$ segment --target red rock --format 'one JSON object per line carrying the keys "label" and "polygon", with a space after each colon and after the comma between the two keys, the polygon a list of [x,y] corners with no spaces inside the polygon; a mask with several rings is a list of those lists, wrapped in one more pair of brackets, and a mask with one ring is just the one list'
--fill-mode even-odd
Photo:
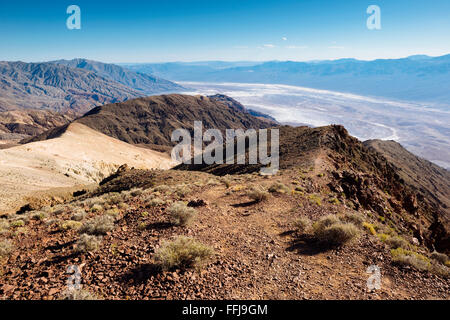
{"label": "red rock", "polygon": [[51,296],[55,295],[59,290],[56,288],[51,288],[49,291],[48,295]]}

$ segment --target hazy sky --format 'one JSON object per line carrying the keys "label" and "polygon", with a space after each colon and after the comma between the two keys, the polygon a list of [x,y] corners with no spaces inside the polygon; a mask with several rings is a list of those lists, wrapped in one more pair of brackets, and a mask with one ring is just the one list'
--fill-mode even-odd
{"label": "hazy sky", "polygon": [[[402,57],[415,54],[441,55],[450,53],[450,0],[313,0],[276,0],[176,1],[172,0],[120,1],[87,1],[81,0],[63,1],[2,1],[0,5],[0,60],[40,61],[80,57],[109,62],[143,62],[221,60],[299,60],[332,59],[348,57],[363,59]],[[366,10],[369,5],[378,5],[381,9],[381,30],[368,30],[366,26],[367,15]],[[77,4],[81,9],[81,30],[67,30],[66,21],[69,16],[66,12],[67,6]]]}

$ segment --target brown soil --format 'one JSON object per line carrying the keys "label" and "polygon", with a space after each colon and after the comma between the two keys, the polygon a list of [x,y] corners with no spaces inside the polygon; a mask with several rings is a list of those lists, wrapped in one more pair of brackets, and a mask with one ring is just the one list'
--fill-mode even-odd
{"label": "brown soil", "polygon": [[[350,202],[341,197],[340,205],[327,202],[329,196],[325,189],[328,176],[317,176],[321,169],[319,165],[313,168],[297,168],[283,171],[273,178],[261,177],[256,174],[227,177],[228,187],[220,179],[205,173],[174,171],[158,171],[148,172],[123,169],[115,176],[103,183],[101,188],[66,205],[65,211],[47,219],[68,220],[72,209],[82,207],[80,200],[117,189],[121,184],[125,190],[131,186],[125,181],[132,181],[146,188],[153,186],[168,185],[173,192],[161,191],[155,195],[164,200],[203,200],[207,206],[197,206],[198,217],[190,227],[176,227],[168,223],[167,205],[148,207],[144,201],[145,196],[157,192],[152,189],[145,189],[142,194],[134,196],[129,194],[123,197],[129,207],[121,210],[113,231],[104,236],[100,249],[93,253],[75,255],[73,249],[79,236],[75,231],[59,231],[57,225],[31,220],[20,233],[11,231],[5,237],[13,240],[17,248],[1,267],[0,294],[7,299],[56,299],[66,290],[67,266],[82,265],[82,287],[102,298],[111,299],[449,299],[450,280],[436,275],[393,264],[388,246],[375,237],[362,231],[357,239],[342,247],[335,248],[322,245],[306,234],[296,232],[293,223],[298,217],[308,217],[314,220],[324,215],[352,211],[348,206]],[[163,240],[169,240],[178,235],[187,235],[213,247],[216,255],[200,270],[182,270],[160,271],[154,263],[154,254]],[[270,195],[268,200],[258,203],[251,202],[247,195],[247,189],[253,185],[261,185],[267,188],[278,180],[292,189],[299,186],[309,190],[307,194],[291,193]],[[365,270],[374,264],[381,268],[382,288],[371,292],[366,285],[369,275]],[[189,185],[189,192],[181,197],[173,191],[181,184]],[[376,223],[376,213],[372,211],[361,211],[367,221]],[[323,200],[320,205],[311,201],[309,194],[317,194]],[[86,219],[103,213],[91,213]]]}

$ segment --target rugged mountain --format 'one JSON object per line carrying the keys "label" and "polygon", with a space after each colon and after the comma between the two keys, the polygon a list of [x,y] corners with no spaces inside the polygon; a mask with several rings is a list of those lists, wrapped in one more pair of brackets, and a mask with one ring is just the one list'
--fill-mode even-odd
{"label": "rugged mountain", "polygon": [[209,97],[211,99],[222,102],[226,104],[231,108],[241,112],[247,113],[260,119],[261,120],[266,121],[270,123],[277,123],[276,119],[264,113],[249,109],[245,107],[240,103],[234,99],[228,96],[221,94],[217,94]]}
{"label": "rugged mountain", "polygon": [[[349,134],[342,126],[332,126],[316,128],[280,126],[280,168],[285,171],[295,167],[316,167],[320,164],[321,170],[327,172],[328,186],[332,192],[344,194],[354,207],[371,210],[380,215],[380,219],[401,227],[404,232],[411,231],[421,242],[444,251],[450,250],[450,213],[448,206],[450,199],[449,175],[447,171],[413,155],[401,147],[382,148],[383,142],[366,142],[368,146],[377,145],[370,148]],[[210,166],[204,163],[197,165],[181,164],[174,169],[200,171],[222,176],[230,174],[254,173],[260,169],[262,165],[215,164]],[[247,161],[248,159],[248,143],[247,145]],[[436,187],[441,189],[436,193]]]}
{"label": "rugged mountain", "polygon": [[184,88],[170,81],[155,77],[150,75],[132,71],[114,64],[110,64],[84,59],[74,59],[72,60],[60,60],[51,62],[60,65],[64,65],[73,68],[78,68],[94,72],[104,78],[120,83],[125,86],[129,87],[146,95],[158,94],[172,92],[182,91]]}
{"label": "rugged mountain", "polygon": [[82,114],[99,105],[124,101],[139,97],[157,93],[179,91],[184,88],[169,81],[130,71],[118,66],[85,60],[79,59],[70,61],[60,61],[47,63],[0,62],[0,111],[19,109],[44,109],[62,112],[71,111]]}
{"label": "rugged mountain", "polygon": [[[262,120],[253,116],[240,104],[234,100],[229,99],[225,102],[223,98],[172,94],[135,99],[124,102],[97,107],[75,121],[107,135],[132,144],[146,145],[152,147],[166,149],[174,144],[170,141],[172,132],[177,129],[184,128],[193,131],[194,121],[202,121],[204,129],[213,128],[221,130],[243,128],[265,128],[275,124],[267,119]],[[51,138],[59,135],[62,129],[56,129],[24,142],[41,140]]]}
{"label": "rugged mountain", "polygon": [[70,110],[81,113],[86,112],[97,105],[126,100],[142,95],[137,91],[114,81],[104,78],[94,72],[48,63],[0,62],[0,110],[27,109],[46,109],[60,112]]}
{"label": "rugged mountain", "polygon": [[59,113],[47,110],[16,110],[12,111],[8,111],[0,112],[0,139],[4,144],[18,142],[28,137],[32,137],[43,133],[51,129],[65,125],[74,120],[76,117],[75,113]]}
{"label": "rugged mountain", "polygon": [[396,173],[400,176],[402,180],[416,192],[417,198],[424,202],[429,206],[436,208],[436,215],[434,218],[436,222],[432,227],[435,233],[446,239],[446,246],[450,248],[450,172],[424,159],[420,158],[409,152],[398,143],[394,141],[368,140],[363,143],[367,148],[378,152],[384,156],[395,168]]}
{"label": "rugged mountain", "polygon": [[154,64],[145,64],[129,66],[135,71],[148,72],[164,78],[177,81],[220,82],[257,83],[272,84],[284,84],[359,94],[359,95],[378,96],[417,102],[432,103],[447,106],[450,98],[448,87],[450,87],[450,54],[439,57],[419,57],[415,56],[399,59],[381,59],[370,61],[362,61],[354,59],[343,59],[331,61],[298,62],[294,61],[273,61],[244,65],[230,65],[223,67],[219,67],[214,64],[188,64],[184,63]]}

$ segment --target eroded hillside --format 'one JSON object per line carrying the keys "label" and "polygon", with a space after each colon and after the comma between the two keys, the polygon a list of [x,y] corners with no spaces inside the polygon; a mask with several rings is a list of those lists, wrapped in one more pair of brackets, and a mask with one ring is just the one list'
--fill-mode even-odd
{"label": "eroded hillside", "polygon": [[[209,172],[179,170],[157,171],[136,170],[123,166],[113,175],[102,181],[97,188],[78,192],[70,199],[34,210],[6,216],[2,219],[1,239],[3,258],[0,292],[5,298],[24,299],[92,298],[111,299],[447,299],[450,287],[448,255],[434,251],[429,244],[437,244],[430,229],[428,208],[412,206],[410,188],[395,175],[395,169],[380,154],[370,151],[339,126],[313,129],[285,127],[281,136],[282,168],[275,176],[261,176],[258,171],[242,173],[215,175]],[[83,290],[67,293],[67,268],[72,265],[80,267]],[[378,267],[382,275],[380,290],[367,287],[368,268]],[[294,145],[303,152],[295,152]]]}

